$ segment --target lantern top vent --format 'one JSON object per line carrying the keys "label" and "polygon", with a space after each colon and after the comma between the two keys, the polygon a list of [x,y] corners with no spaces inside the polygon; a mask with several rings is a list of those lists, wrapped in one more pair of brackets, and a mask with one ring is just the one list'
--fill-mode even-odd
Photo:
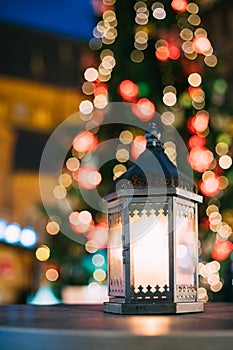
{"label": "lantern top vent", "polygon": [[113,182],[109,192],[111,193],[116,192],[121,189],[138,188],[136,189],[152,187],[158,188],[166,186],[167,187],[178,187],[192,192],[196,192],[195,187],[191,179],[177,168],[168,157],[165,152],[163,143],[160,141],[161,134],[155,123],[149,123],[145,134],[147,141],[146,149],[138,158],[133,166],[131,167]]}

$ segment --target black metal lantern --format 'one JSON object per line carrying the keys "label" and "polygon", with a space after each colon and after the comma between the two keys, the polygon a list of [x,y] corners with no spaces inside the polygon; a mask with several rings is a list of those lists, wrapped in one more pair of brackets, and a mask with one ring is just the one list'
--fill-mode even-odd
{"label": "black metal lantern", "polygon": [[146,133],[147,147],[130,169],[113,182],[110,192],[104,199],[107,203],[109,232],[108,243],[108,282],[109,302],[104,303],[104,312],[124,314],[147,314],[168,313],[203,312],[203,304],[197,297],[198,284],[197,273],[198,253],[197,203],[202,201],[202,197],[195,193],[194,186],[191,180],[177,169],[167,156],[160,140],[160,133],[155,124],[150,124],[150,128]]}

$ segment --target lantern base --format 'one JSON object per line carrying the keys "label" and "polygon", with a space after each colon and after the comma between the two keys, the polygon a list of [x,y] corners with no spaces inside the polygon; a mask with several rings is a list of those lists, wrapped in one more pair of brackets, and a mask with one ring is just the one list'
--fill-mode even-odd
{"label": "lantern base", "polygon": [[132,315],[141,314],[169,314],[186,313],[203,312],[203,302],[200,301],[183,303],[156,303],[151,304],[147,303],[127,303],[118,301],[109,302],[105,302],[103,306],[103,311],[108,313]]}

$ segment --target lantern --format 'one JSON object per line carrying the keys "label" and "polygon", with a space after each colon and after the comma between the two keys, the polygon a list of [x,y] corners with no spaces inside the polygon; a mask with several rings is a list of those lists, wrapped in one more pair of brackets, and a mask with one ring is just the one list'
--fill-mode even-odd
{"label": "lantern", "polygon": [[108,285],[109,301],[104,303],[104,311],[119,314],[146,314],[198,312],[203,311],[203,303],[198,300],[197,292],[198,288],[197,268],[198,258],[198,247],[197,208],[198,202],[202,202],[202,196],[198,195],[190,178],[181,172],[169,159],[160,140],[161,135],[155,123],[151,123],[146,133],[147,143],[146,149],[140,156],[132,167],[113,182],[109,193],[104,198],[108,208],[108,223],[109,227],[108,246]]}

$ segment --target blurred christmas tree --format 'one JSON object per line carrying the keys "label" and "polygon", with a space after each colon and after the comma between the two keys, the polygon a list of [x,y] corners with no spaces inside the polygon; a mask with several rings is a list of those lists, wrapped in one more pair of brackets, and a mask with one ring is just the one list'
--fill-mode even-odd
{"label": "blurred christmas tree", "polygon": [[[145,138],[138,128],[121,126],[100,127],[104,117],[104,110],[110,101],[115,102],[119,101],[133,103],[135,117],[146,123],[154,117],[155,110],[160,113],[160,122],[165,126],[174,126],[180,133],[188,148],[188,161],[194,171],[196,184],[200,192],[204,197],[204,202],[200,209],[200,223],[199,227],[200,241],[200,278],[201,286],[199,296],[204,300],[232,300],[232,243],[233,211],[231,201],[233,174],[231,168],[232,161],[231,154],[232,129],[231,106],[227,98],[227,82],[220,76],[218,61],[207,32],[202,26],[199,7],[204,1],[194,2],[183,0],[140,1],[122,0],[97,0],[93,2],[96,15],[99,20],[93,31],[94,36],[89,45],[96,60],[85,68],[82,91],[85,96],[79,107],[81,120],[86,126],[75,137],[70,151],[67,155],[64,165],[63,173],[59,179],[59,192],[63,191],[75,209],[69,216],[69,222],[73,232],[84,237],[83,245],[76,245],[61,235],[52,237],[51,247],[55,266],[59,260],[60,267],[60,288],[64,284],[104,283],[106,278],[106,255],[105,251],[107,235],[106,220],[103,213],[89,206],[83,198],[80,190],[92,191],[97,188],[100,195],[105,194],[112,180],[120,175],[131,165],[130,156],[135,159],[145,147]],[[94,152],[98,144],[114,137],[118,137],[122,146],[116,150],[114,159],[98,169],[81,161],[88,152]],[[165,142],[165,148],[172,161],[176,162],[178,151],[174,142],[168,138]],[[59,232],[59,220],[54,219],[48,224],[47,231],[51,234]],[[64,262],[64,249],[68,251]]]}

